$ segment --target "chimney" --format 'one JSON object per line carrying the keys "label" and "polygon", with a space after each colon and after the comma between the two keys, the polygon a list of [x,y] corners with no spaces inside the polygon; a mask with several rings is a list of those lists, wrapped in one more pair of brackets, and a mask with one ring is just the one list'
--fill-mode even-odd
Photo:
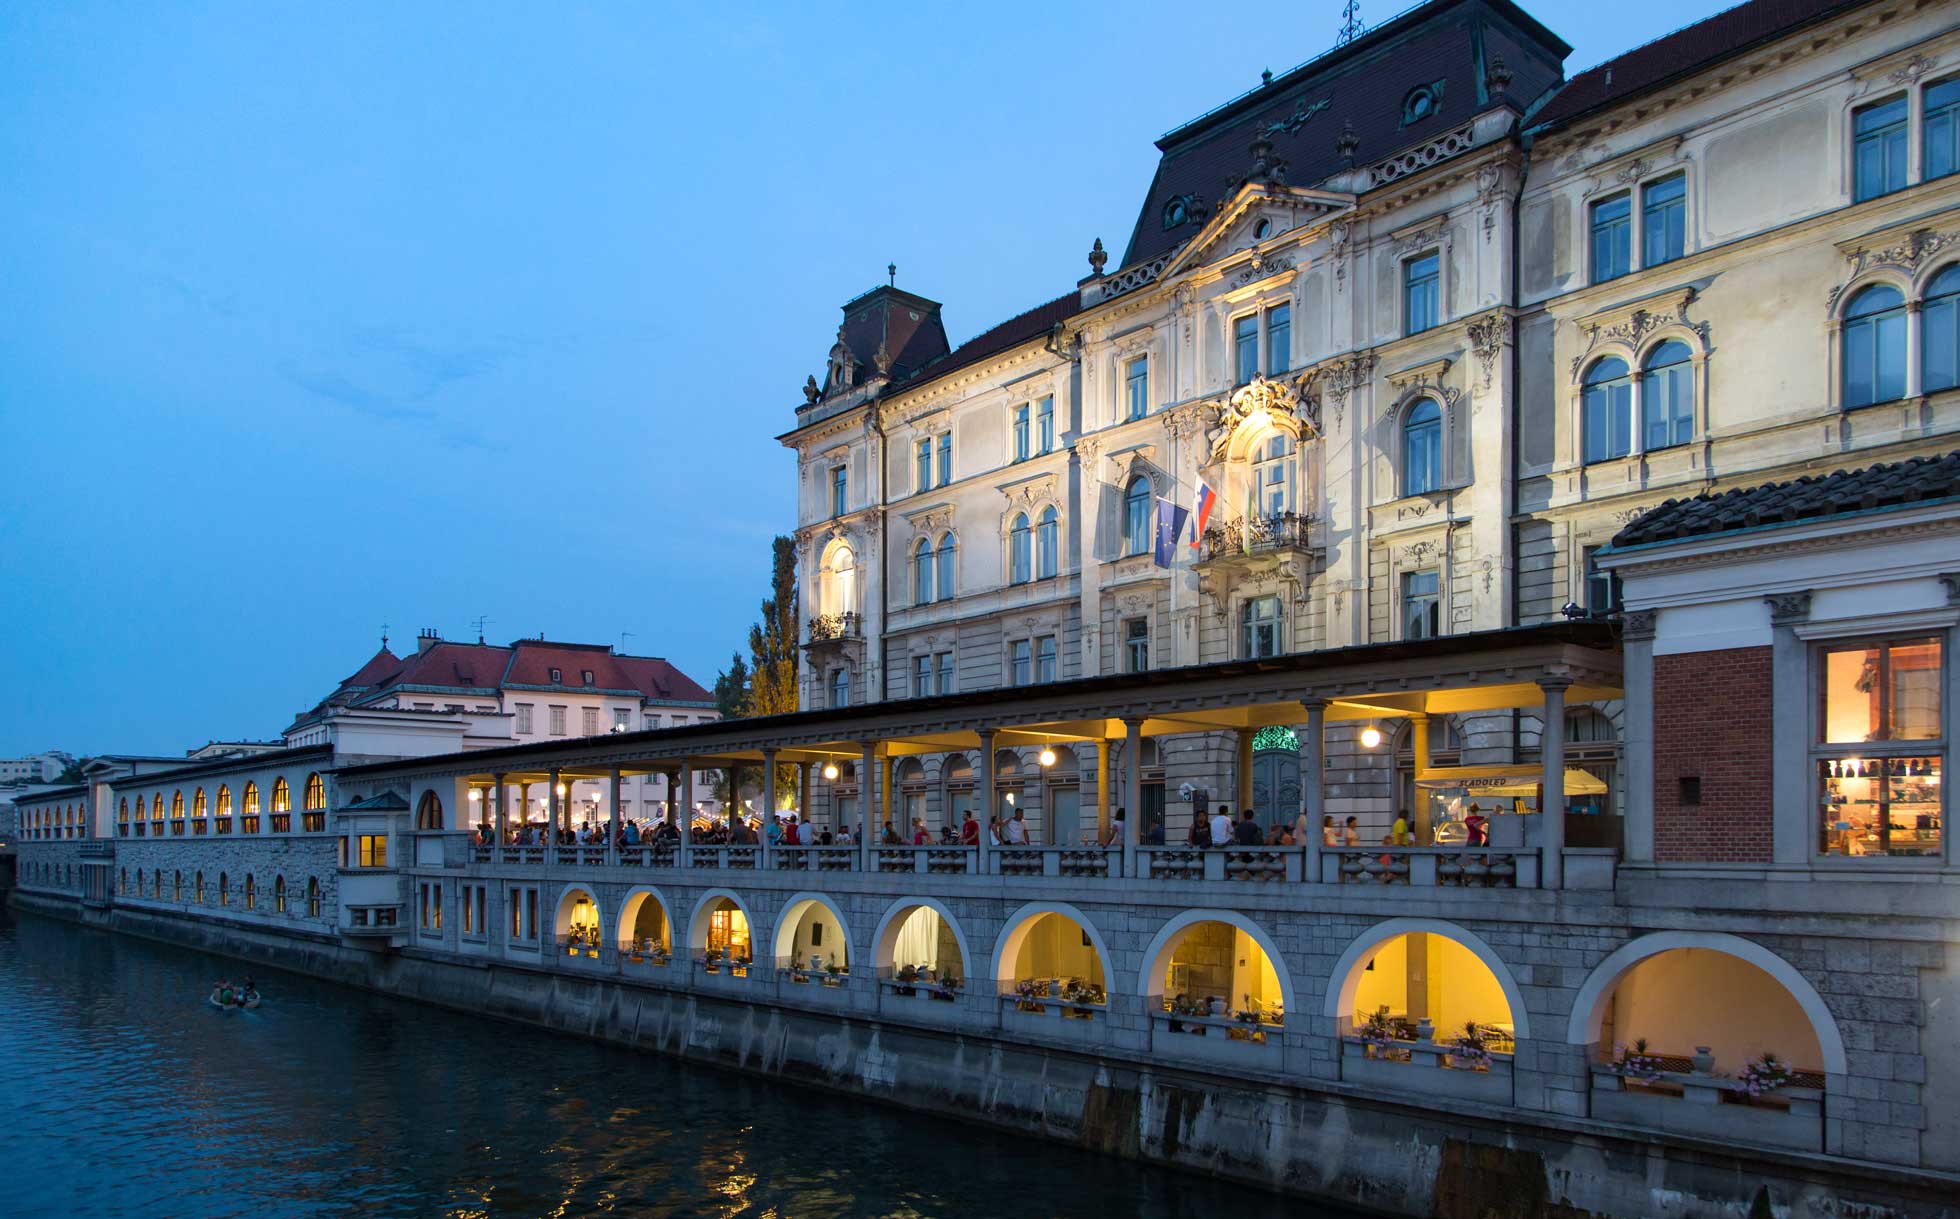
{"label": "chimney", "polygon": [[418,633],[417,643],[418,655],[427,651],[441,641],[437,630],[433,628],[422,628]]}

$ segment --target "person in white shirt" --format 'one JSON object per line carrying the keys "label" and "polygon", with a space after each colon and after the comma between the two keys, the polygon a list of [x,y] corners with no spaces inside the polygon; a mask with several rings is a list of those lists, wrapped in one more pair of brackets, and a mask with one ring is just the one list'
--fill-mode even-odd
{"label": "person in white shirt", "polygon": [[1226,806],[1220,803],[1210,821],[1210,828],[1212,845],[1219,847],[1230,845],[1233,841],[1234,835],[1232,820]]}
{"label": "person in white shirt", "polygon": [[1005,840],[1008,845],[1028,845],[1029,837],[1024,817],[1023,811],[1017,808],[1012,818],[1006,825],[1004,830]]}

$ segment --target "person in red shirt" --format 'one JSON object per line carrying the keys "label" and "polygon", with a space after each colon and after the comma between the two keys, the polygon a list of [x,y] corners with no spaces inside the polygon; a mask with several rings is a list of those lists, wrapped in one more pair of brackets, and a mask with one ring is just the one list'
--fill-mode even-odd
{"label": "person in red shirt", "polygon": [[978,846],[979,842],[980,826],[969,810],[965,815],[961,828],[961,841],[962,845]]}

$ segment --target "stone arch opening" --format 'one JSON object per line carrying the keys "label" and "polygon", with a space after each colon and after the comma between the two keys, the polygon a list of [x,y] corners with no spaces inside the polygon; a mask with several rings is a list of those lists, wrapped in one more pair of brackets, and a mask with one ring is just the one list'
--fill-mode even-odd
{"label": "stone arch opening", "polygon": [[778,966],[813,974],[846,974],[850,968],[849,934],[842,915],[830,898],[812,892],[793,895],[785,904],[777,920],[773,947]]}
{"label": "stone arch opening", "polygon": [[993,960],[993,974],[1003,994],[1013,993],[1025,983],[1035,996],[1073,993],[1089,1004],[1106,1004],[1108,948],[1091,922],[1075,907],[1059,903],[1030,903],[1008,919]]}
{"label": "stone arch opening", "polygon": [[901,899],[886,913],[875,938],[875,966],[882,972],[889,972],[897,982],[933,982],[948,990],[957,990],[968,975],[969,955],[966,940],[956,918],[939,902],[929,899]]}
{"label": "stone arch opening", "polygon": [[1275,944],[1262,927],[1240,914],[1221,910],[1190,911],[1168,922],[1146,949],[1139,989],[1147,1008],[1221,1016],[1256,1015],[1261,1023],[1280,1023],[1295,999],[1290,976]]}
{"label": "stone arch opening", "polygon": [[1373,927],[1352,944],[1336,966],[1324,1014],[1338,1018],[1343,1035],[1355,1034],[1372,1020],[1383,1021],[1400,1037],[1418,1037],[1426,1023],[1438,1041],[1459,1035],[1474,1023],[1491,1051],[1513,1053],[1517,1039],[1530,1036],[1528,1013],[1511,971],[1481,938],[1464,928],[1440,920],[1397,919]]}
{"label": "stone arch opening", "polygon": [[601,943],[603,921],[597,900],[590,890],[574,884],[563,891],[557,904],[555,919],[555,933],[560,944],[569,955],[589,954],[596,957]]}
{"label": "stone arch opening", "polygon": [[729,890],[712,890],[700,899],[690,922],[688,945],[691,956],[718,967],[724,961],[746,966],[753,959],[752,922],[745,904]]}
{"label": "stone arch opening", "polygon": [[638,888],[630,892],[622,905],[618,926],[618,937],[622,950],[645,956],[667,957],[672,953],[672,928],[668,906],[663,896],[656,889]]}

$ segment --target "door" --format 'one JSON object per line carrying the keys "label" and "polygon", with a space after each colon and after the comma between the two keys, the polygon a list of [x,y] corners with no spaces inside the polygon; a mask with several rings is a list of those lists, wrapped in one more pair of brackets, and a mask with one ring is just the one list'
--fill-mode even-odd
{"label": "door", "polygon": [[1272,749],[1255,752],[1253,760],[1253,799],[1256,818],[1260,825],[1289,824],[1297,818],[1301,794],[1300,779],[1300,760],[1297,750]]}
{"label": "door", "polygon": [[1049,808],[1049,834],[1046,841],[1048,845],[1075,846],[1081,844],[1082,834],[1080,823],[1080,794],[1077,786],[1050,786],[1047,791]]}

